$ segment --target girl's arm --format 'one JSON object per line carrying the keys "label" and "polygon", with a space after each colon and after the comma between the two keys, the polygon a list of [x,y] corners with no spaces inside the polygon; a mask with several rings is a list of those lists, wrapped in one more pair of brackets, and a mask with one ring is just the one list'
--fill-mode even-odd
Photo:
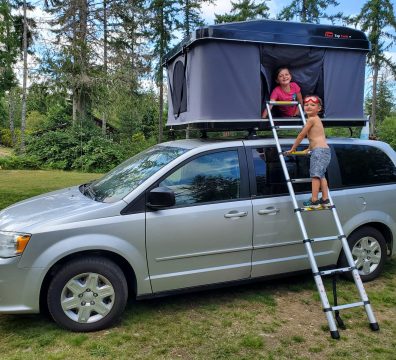
{"label": "girl's arm", "polygon": [[[297,100],[301,105],[303,105],[303,101],[301,92],[299,92],[296,94]],[[299,114],[299,110],[297,106],[294,116],[300,115]]]}

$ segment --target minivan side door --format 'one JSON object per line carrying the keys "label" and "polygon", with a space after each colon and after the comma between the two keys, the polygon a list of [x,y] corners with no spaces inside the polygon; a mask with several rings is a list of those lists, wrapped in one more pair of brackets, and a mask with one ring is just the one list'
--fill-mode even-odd
{"label": "minivan side door", "polygon": [[251,202],[249,195],[246,158],[243,147],[239,148],[225,148],[220,150],[207,152],[194,156],[173,170],[155,185],[172,189],[175,193],[176,203],[173,207],[156,211],[148,211],[146,215],[146,235],[147,259],[153,292],[158,292],[249,278],[251,270],[252,240],[252,215]]}
{"label": "minivan side door", "polygon": [[[288,190],[276,147],[272,146],[261,146],[247,148],[251,178],[254,229],[253,238],[252,277],[256,277],[297,271],[310,268],[302,237],[302,233],[295,214],[291,197]],[[335,235],[337,230],[335,224],[329,211],[316,211],[302,214],[309,237],[317,237]],[[309,178],[309,157],[287,157],[285,161],[291,178]],[[323,242],[312,245],[319,266],[327,265],[335,251],[334,245],[329,242]],[[302,200],[310,199],[311,183],[300,183],[293,186],[297,196],[297,200],[301,207]]]}

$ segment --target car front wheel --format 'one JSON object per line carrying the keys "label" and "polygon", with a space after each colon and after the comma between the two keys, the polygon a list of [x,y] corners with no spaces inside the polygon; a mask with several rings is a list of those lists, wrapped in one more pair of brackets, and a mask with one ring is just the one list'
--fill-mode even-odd
{"label": "car front wheel", "polygon": [[[379,276],[383,269],[387,255],[387,245],[384,236],[376,229],[368,226],[359,229],[353,233],[348,237],[348,241],[354,262],[357,269],[363,282],[373,280]],[[349,267],[348,263],[344,253],[341,254],[340,261],[341,267]],[[353,279],[352,273],[346,273],[344,276],[351,280]]]}
{"label": "car front wheel", "polygon": [[110,326],[120,317],[126,305],[128,294],[128,286],[124,275],[121,269],[113,262],[107,259],[99,257],[86,257],[71,261],[62,266],[53,278],[49,286],[47,297],[48,307],[50,313],[53,318],[59,325],[72,331],[84,332],[101,330]]}

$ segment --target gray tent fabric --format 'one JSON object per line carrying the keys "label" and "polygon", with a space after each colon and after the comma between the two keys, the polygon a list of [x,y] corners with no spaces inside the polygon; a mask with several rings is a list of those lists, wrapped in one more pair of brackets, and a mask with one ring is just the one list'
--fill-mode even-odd
{"label": "gray tent fabric", "polygon": [[364,118],[363,109],[364,92],[365,70],[365,62],[366,58],[365,53],[359,52],[354,52],[336,49],[327,49],[324,61],[324,100],[325,104],[324,113],[325,118],[334,119],[360,119]]}
{"label": "gray tent fabric", "polygon": [[[196,46],[187,53],[188,58],[186,75],[187,87],[187,110],[176,117],[172,102],[171,89],[175,90],[171,83],[168,87],[168,99],[169,103],[168,120],[168,125],[175,125],[192,122],[223,121],[231,121],[235,119],[256,119],[260,116],[261,104],[260,59],[258,46],[253,44],[244,44],[228,42],[207,42],[201,46]],[[168,67],[168,82],[172,79],[175,64],[179,61],[184,61],[184,56],[178,56]]]}
{"label": "gray tent fabric", "polygon": [[[290,70],[294,80],[301,87],[302,95],[317,94],[324,100],[324,120],[335,120],[348,125],[348,120],[364,121],[363,106],[366,50],[356,49],[344,49],[303,46],[238,42],[226,40],[211,39],[198,42],[188,48],[186,52],[180,54],[167,63],[168,73],[168,126],[195,123],[207,124],[224,123],[242,123],[263,125],[261,114],[272,90],[276,85],[274,78],[274,70],[281,66],[287,66]],[[187,60],[187,66],[184,72],[185,61]],[[178,73],[174,76],[175,67]]]}

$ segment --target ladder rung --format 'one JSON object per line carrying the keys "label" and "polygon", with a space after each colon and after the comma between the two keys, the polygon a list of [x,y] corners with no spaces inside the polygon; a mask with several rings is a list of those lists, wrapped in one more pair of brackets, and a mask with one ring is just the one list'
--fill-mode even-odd
{"label": "ladder rung", "polygon": [[327,270],[321,271],[319,271],[319,274],[322,276],[334,274],[350,272],[354,270],[356,268],[352,267],[348,267],[344,268],[339,268]]}
{"label": "ladder rung", "polygon": [[268,104],[278,106],[292,106],[297,105],[300,103],[297,101],[269,101]]}
{"label": "ladder rung", "polygon": [[310,239],[314,242],[316,242],[329,241],[340,240],[340,237],[338,236],[330,236],[326,237],[322,237]]}
{"label": "ladder rung", "polygon": [[288,153],[287,156],[308,156],[312,153],[309,151],[308,152],[302,151],[294,151],[296,152]]}
{"label": "ladder rung", "polygon": [[301,207],[302,208],[298,208],[294,210],[295,212],[299,211],[304,212],[317,211],[330,210],[333,208],[329,207],[330,208],[321,207],[317,208]]}
{"label": "ladder rung", "polygon": [[303,125],[282,125],[280,126],[275,126],[276,129],[286,130],[301,129],[303,128]]}
{"label": "ladder rung", "polygon": [[301,178],[297,179],[290,179],[292,183],[309,183],[313,180],[310,178]]}
{"label": "ladder rung", "polygon": [[366,304],[363,302],[357,302],[355,303],[347,304],[336,306],[331,307],[331,308],[333,311],[338,310],[349,308],[357,307],[359,306],[363,306]]}

